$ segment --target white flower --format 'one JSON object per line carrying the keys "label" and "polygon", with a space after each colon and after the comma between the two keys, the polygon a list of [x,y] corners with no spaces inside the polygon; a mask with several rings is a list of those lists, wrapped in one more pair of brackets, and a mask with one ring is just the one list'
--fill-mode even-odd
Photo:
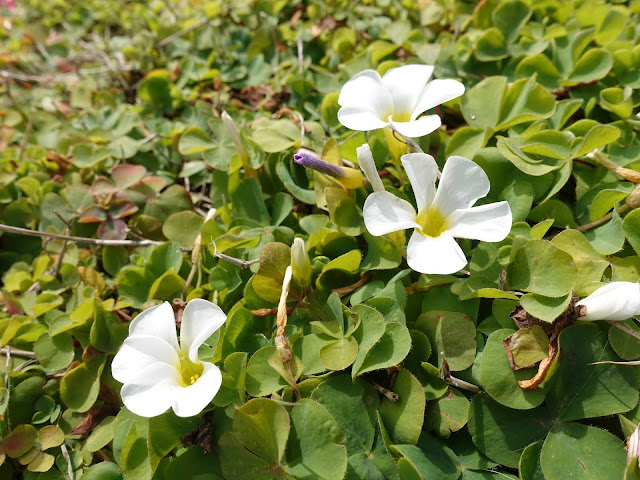
{"label": "white flower", "polygon": [[625,320],[636,315],[640,315],[640,284],[628,282],[611,282],[599,288],[590,295],[578,302],[575,306],[584,306],[586,310],[586,314],[580,317],[580,320]]}
{"label": "white flower", "polygon": [[422,153],[404,154],[401,159],[412,186],[418,207],[417,214],[411,204],[386,191],[376,191],[367,197],[363,210],[365,225],[371,234],[377,236],[409,228],[415,228],[407,248],[407,260],[410,267],[419,272],[433,274],[446,274],[453,273],[463,268],[467,262],[466,256],[453,237],[495,242],[504,239],[511,229],[512,217],[509,204],[505,201],[472,207],[475,202],[489,192],[490,186],[488,177],[478,165],[463,157],[453,156],[448,159],[444,167],[437,192],[435,186],[438,168],[432,156]]}
{"label": "white flower", "polygon": [[417,117],[426,111],[463,94],[465,89],[460,82],[450,79],[428,81],[435,67],[426,65],[406,65],[388,70],[382,78],[375,70],[364,70],[353,77],[343,87],[339,96],[338,102],[341,107],[338,113],[338,120],[345,126],[353,130],[367,131],[382,128],[390,124],[400,133],[408,137],[420,137],[431,133],[441,125],[441,118],[437,115]]}
{"label": "white flower", "polygon": [[217,305],[202,299],[193,299],[186,305],[182,317],[180,341],[178,345],[173,308],[168,302],[145,310],[133,319],[129,327],[129,335],[114,359],[112,365],[112,376],[124,384],[121,391],[122,401],[131,412],[144,417],[153,417],[161,414],[171,407],[178,416],[185,417],[197,415],[208,405],[220,388],[222,380],[220,369],[211,363],[198,360],[198,348],[226,321],[226,315]]}

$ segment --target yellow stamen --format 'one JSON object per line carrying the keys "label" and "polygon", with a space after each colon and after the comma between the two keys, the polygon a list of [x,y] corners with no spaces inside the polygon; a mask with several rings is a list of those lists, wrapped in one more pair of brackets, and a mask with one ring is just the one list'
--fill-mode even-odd
{"label": "yellow stamen", "polygon": [[439,210],[431,206],[430,208],[422,210],[418,215],[416,221],[422,228],[422,234],[431,237],[437,237],[439,236],[448,229],[448,224],[447,219],[443,216]]}
{"label": "yellow stamen", "polygon": [[181,384],[185,387],[192,385],[199,379],[202,374],[204,369],[202,363],[192,363],[187,356],[183,353],[179,351],[180,364],[180,368]]}

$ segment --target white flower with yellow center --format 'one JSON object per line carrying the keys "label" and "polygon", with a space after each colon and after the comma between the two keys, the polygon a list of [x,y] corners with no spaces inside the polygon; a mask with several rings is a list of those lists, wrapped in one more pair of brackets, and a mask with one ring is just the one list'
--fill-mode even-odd
{"label": "white flower with yellow center", "polygon": [[206,407],[219,390],[222,380],[220,369],[212,363],[199,361],[198,348],[226,321],[226,315],[217,305],[202,299],[194,299],[189,302],[183,311],[180,339],[178,344],[173,307],[167,302],[145,310],[133,319],[129,327],[129,335],[114,358],[112,365],[112,376],[123,385],[121,395],[124,405],[135,414],[145,417],[155,417],[172,407],[177,416],[186,417],[197,415]]}
{"label": "white flower with yellow center", "polygon": [[465,89],[462,83],[451,79],[429,80],[435,67],[427,65],[406,65],[388,70],[382,78],[375,70],[364,70],[353,77],[344,85],[337,100],[341,107],[337,115],[341,124],[353,130],[366,131],[378,129],[390,125],[403,135],[410,137],[421,137],[434,131],[442,124],[439,115],[419,116],[428,110],[462,95]]}
{"label": "white flower with yellow center", "polygon": [[465,238],[494,242],[503,240],[511,230],[512,218],[509,204],[503,201],[475,207],[471,206],[489,192],[490,184],[487,175],[477,164],[463,157],[455,156],[449,158],[444,167],[437,191],[435,185],[438,168],[432,156],[422,153],[404,154],[401,159],[412,186],[418,207],[418,214],[410,203],[384,190],[375,169],[369,147],[364,145],[358,149],[358,160],[375,191],[366,198],[363,211],[365,226],[372,235],[378,236],[410,228],[415,229],[409,241],[407,249],[407,261],[409,266],[418,272],[432,274],[448,274],[460,271],[467,263],[466,256],[454,238]]}
{"label": "white flower with yellow center", "polygon": [[576,305],[584,307],[585,311],[585,315],[578,318],[581,320],[625,320],[633,316],[640,315],[640,284],[629,282],[611,282],[599,288],[590,295],[579,301]]}

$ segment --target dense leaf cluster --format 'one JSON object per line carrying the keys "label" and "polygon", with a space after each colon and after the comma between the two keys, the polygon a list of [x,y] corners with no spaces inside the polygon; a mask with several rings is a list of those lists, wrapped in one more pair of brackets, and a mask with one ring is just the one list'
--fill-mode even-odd
{"label": "dense leaf cluster", "polygon": [[[634,112],[640,103],[640,1],[568,0],[365,0],[236,0],[67,1],[24,0],[17,9],[0,11],[0,268],[2,283],[0,301],[0,477],[32,479],[328,479],[567,479],[639,478],[638,465],[626,467],[624,442],[640,421],[638,366],[592,363],[640,359],[640,340],[610,323],[579,321],[575,302],[609,281],[637,282],[640,278],[640,121]],[[485,202],[508,201],[515,221],[508,237],[499,243],[459,241],[470,263],[455,275],[421,275],[407,268],[404,231],[375,237],[365,229],[362,208],[371,186],[348,187],[292,161],[301,146],[334,164],[357,163],[356,148],[369,143],[386,190],[413,202],[409,180],[391,152],[384,131],[353,132],[337,123],[339,89],[351,76],[370,67],[381,73],[405,63],[435,64],[435,77],[460,79],[467,93],[436,109],[444,125],[417,143],[442,166],[449,155],[462,155],[482,166],[492,185]],[[228,315],[225,326],[201,347],[201,356],[223,370],[223,386],[202,415],[183,420],[170,412],[147,420],[124,409],[109,365],[127,335],[128,322],[144,308],[171,300],[178,311],[193,297],[214,300]],[[275,348],[277,306],[294,238],[302,238],[311,263],[310,285],[294,281],[289,292],[286,336],[291,346],[292,360],[285,365]],[[638,334],[640,326],[631,318],[618,324]],[[43,239],[9,227],[46,233]]]}

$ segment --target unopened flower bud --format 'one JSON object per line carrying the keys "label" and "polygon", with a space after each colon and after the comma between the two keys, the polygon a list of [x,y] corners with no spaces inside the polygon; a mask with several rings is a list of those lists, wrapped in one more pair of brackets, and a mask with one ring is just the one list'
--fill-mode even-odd
{"label": "unopened flower bud", "polygon": [[369,145],[366,143],[356,149],[358,162],[361,169],[372,186],[374,192],[383,192],[385,189],[379,176]]}
{"label": "unopened flower bud", "polygon": [[585,314],[578,319],[583,320],[625,320],[636,315],[640,315],[640,284],[629,282],[611,282],[601,287],[591,294],[577,303],[576,306],[581,307],[580,312],[585,311]]}
{"label": "unopened flower bud", "polygon": [[295,238],[291,250],[291,262],[293,277],[301,287],[305,287],[310,284],[311,276],[311,263],[306,251],[305,242],[300,238]]}
{"label": "unopened flower bud", "polygon": [[340,166],[327,162],[305,151],[300,151],[294,155],[294,161],[303,166],[335,178],[346,188],[353,189],[361,187],[363,183],[363,177],[360,171],[352,168]]}
{"label": "unopened flower bud", "polygon": [[639,424],[627,441],[627,466],[634,460],[640,464],[640,424]]}

